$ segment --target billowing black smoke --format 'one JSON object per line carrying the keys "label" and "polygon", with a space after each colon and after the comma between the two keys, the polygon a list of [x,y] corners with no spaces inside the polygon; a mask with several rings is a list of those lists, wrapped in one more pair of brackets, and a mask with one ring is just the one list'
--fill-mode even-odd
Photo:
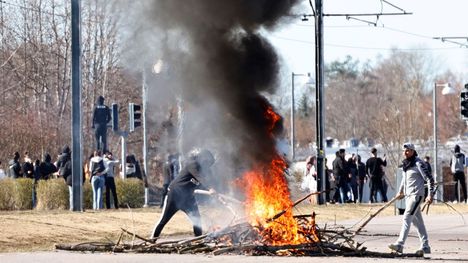
{"label": "billowing black smoke", "polygon": [[[273,93],[278,86],[279,69],[278,56],[270,43],[261,33],[270,30],[283,23],[298,0],[153,0],[150,6],[146,6],[146,19],[150,18],[149,27],[157,28],[157,41],[153,44],[161,50],[160,55],[170,66],[170,76],[165,83],[157,85],[168,89],[177,90],[184,102],[183,147],[182,151],[194,146],[206,146],[221,155],[225,154],[234,160],[234,164],[247,167],[253,162],[268,161],[276,152],[276,142],[274,137],[270,136],[272,129],[275,136],[282,133],[282,125],[280,120],[275,127],[271,127],[271,121],[265,113],[270,104],[264,95]],[[156,103],[162,91],[157,94],[153,94],[152,99]]]}

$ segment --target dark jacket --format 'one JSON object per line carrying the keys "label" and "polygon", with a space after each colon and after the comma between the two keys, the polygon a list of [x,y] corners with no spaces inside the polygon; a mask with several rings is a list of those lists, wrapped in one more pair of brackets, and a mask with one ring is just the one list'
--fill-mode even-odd
{"label": "dark jacket", "polygon": [[69,147],[64,147],[63,151],[58,160],[57,164],[57,168],[59,172],[59,176],[63,178],[67,183],[67,185],[71,186],[72,184],[72,176],[71,153]]}
{"label": "dark jacket", "polygon": [[34,167],[31,161],[25,161],[22,166],[23,173],[23,177],[30,178],[34,178]]}
{"label": "dark jacket", "polygon": [[176,194],[181,202],[190,202],[195,201],[194,196],[194,190],[199,189],[208,190],[201,182],[201,178],[209,175],[210,171],[201,171],[201,166],[197,162],[191,161],[185,165],[185,167],[181,170],[179,175],[170,183],[169,188],[170,193]]}
{"label": "dark jacket", "polygon": [[51,156],[48,154],[46,154],[44,159],[42,163],[40,165],[40,170],[41,178],[38,179],[42,179],[47,180],[52,176],[52,174],[58,171],[56,166],[51,162]]}
{"label": "dark jacket", "polygon": [[367,160],[366,165],[366,171],[369,175],[372,181],[373,180],[381,180],[384,174],[382,167],[387,165],[387,164],[386,160],[382,160],[381,158],[377,157],[372,157]]}
{"label": "dark jacket", "polygon": [[107,125],[111,119],[111,115],[110,110],[105,104],[104,106],[104,99],[102,96],[98,96],[97,104],[94,110],[93,115],[93,121],[92,126],[94,129],[95,125]]}
{"label": "dark jacket", "polygon": [[364,163],[360,162],[357,165],[358,177],[360,182],[363,182],[365,180],[366,176],[366,168]]}
{"label": "dark jacket", "polygon": [[21,168],[21,166],[17,158],[15,158],[9,161],[9,176],[16,179],[22,177]]}
{"label": "dark jacket", "polygon": [[336,180],[340,185],[347,182],[349,171],[347,164],[347,162],[341,156],[337,156],[333,163],[333,173],[336,179]]}
{"label": "dark jacket", "polygon": [[[102,157],[100,156],[96,156],[91,158],[90,163],[91,178],[94,176],[98,175],[98,174],[103,172],[105,169],[104,161]],[[102,174],[100,175],[104,175],[106,174]]]}

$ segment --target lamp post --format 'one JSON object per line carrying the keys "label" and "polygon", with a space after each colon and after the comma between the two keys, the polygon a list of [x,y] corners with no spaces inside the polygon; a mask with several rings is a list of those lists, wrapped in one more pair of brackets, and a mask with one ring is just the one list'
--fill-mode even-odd
{"label": "lamp post", "polygon": [[[433,136],[434,140],[433,147],[434,170],[433,168],[434,174],[434,178],[437,183],[438,181],[438,128],[437,123],[438,125],[437,103],[437,87],[443,87],[442,94],[443,95],[448,95],[455,94],[456,90],[449,85],[448,83],[440,84],[434,83],[433,94]],[[436,193],[436,199],[440,199],[438,197],[438,193]]]}
{"label": "lamp post", "polygon": [[292,80],[291,87],[291,117],[290,126],[291,124],[290,131],[291,131],[290,138],[290,145],[291,149],[290,150],[291,156],[291,160],[294,161],[295,153],[294,145],[295,143],[295,125],[294,121],[295,111],[295,77],[298,76],[307,76],[308,78],[306,84],[311,83],[310,78],[310,73],[304,74],[297,74],[293,72],[292,71],[291,78],[291,82]]}

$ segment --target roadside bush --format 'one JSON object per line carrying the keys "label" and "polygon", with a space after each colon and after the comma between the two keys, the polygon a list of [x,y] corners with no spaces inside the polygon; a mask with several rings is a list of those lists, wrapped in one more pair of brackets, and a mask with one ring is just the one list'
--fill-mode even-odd
{"label": "roadside bush", "polygon": [[[26,178],[15,179],[5,178],[0,181],[0,210],[32,209],[32,198],[33,180]],[[69,192],[68,187],[63,179],[58,179],[40,180],[36,187],[36,192],[37,202],[36,209],[42,210],[63,209],[69,209]],[[123,207],[127,207],[127,205],[133,208],[142,207],[144,204],[144,186],[141,180],[134,178],[124,180],[116,179],[116,185],[119,203]],[[87,180],[83,185],[83,209],[92,209],[92,186]],[[103,203],[105,203],[105,191],[103,191]]]}
{"label": "roadside bush", "polygon": [[5,210],[9,210],[20,209],[18,210],[31,209],[32,207],[32,194],[33,180],[28,178],[23,178],[15,179],[8,178],[0,180],[0,209]]}
{"label": "roadside bush", "polygon": [[91,185],[89,181],[86,181],[83,186],[83,205],[84,209],[92,209],[93,207],[93,198],[92,200],[93,193]]}
{"label": "roadside bush", "polygon": [[20,178],[15,180],[15,185],[14,194],[15,206],[14,204],[15,209],[23,210],[26,209],[32,209],[32,198],[33,180],[29,178]]}
{"label": "roadside bush", "polygon": [[116,178],[115,182],[116,184],[117,194],[119,202],[119,207],[127,207],[127,205],[132,208],[138,208],[144,206],[144,184],[142,180],[135,178],[131,178],[123,180]]}
{"label": "roadside bush", "polygon": [[69,200],[68,187],[65,182],[62,178],[57,178],[59,179],[39,180],[36,189],[37,202],[36,209],[42,210],[61,209],[69,209]]}
{"label": "roadside bush", "polygon": [[0,180],[0,210],[10,210],[14,209],[14,198],[15,180],[10,178],[8,178]]}

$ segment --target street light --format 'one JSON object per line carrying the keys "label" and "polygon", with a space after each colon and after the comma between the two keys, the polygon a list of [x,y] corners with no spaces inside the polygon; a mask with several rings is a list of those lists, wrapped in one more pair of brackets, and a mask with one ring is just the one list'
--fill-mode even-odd
{"label": "street light", "polygon": [[294,147],[295,139],[295,125],[294,121],[295,111],[295,98],[294,94],[295,88],[295,77],[298,76],[307,76],[308,78],[306,83],[304,84],[308,84],[312,83],[310,73],[304,74],[297,74],[293,72],[292,72],[291,76],[292,80],[291,91],[291,124],[290,131],[291,129],[290,142],[291,160],[294,161],[295,151]]}
{"label": "street light", "polygon": [[[438,157],[437,159],[438,153],[438,129],[437,122],[438,124],[437,105],[437,87],[443,87],[442,94],[443,95],[450,95],[455,94],[458,92],[447,83],[441,84],[434,83],[433,94],[433,133],[434,141],[433,145],[434,173],[434,178],[437,183],[440,180],[437,180],[438,176]],[[436,199],[438,199],[438,196],[436,196]]]}

